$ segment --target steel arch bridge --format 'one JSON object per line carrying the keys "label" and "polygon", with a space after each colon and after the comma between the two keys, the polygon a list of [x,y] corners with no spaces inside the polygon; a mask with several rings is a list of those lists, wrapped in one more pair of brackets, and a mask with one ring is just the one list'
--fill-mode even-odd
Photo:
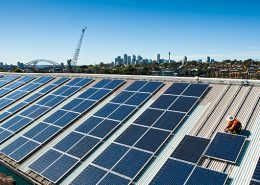
{"label": "steel arch bridge", "polygon": [[39,63],[49,63],[56,66],[59,66],[60,64],[51,60],[43,59],[35,59],[37,60],[33,60],[24,64],[27,66],[34,65],[35,66]]}

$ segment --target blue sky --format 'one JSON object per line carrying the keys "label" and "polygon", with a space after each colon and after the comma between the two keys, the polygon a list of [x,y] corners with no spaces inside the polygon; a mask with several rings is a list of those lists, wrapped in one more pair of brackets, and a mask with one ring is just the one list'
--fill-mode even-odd
{"label": "blue sky", "polygon": [[78,64],[92,64],[113,61],[116,56],[125,54],[139,54],[147,58],[155,59],[158,52],[163,57],[167,58],[168,52],[171,51],[173,60],[181,60],[185,55],[190,59],[205,59],[207,55],[219,60],[230,58],[244,59],[249,58],[260,59],[260,1],[256,0],[144,0],[0,0],[0,61],[16,64],[17,61],[26,62],[40,58],[53,60],[59,63],[73,57],[74,51],[79,38],[82,27],[87,26],[87,30],[83,41]]}

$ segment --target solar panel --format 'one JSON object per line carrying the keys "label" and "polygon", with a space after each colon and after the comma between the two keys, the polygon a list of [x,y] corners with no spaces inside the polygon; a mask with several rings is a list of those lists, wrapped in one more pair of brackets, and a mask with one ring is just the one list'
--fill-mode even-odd
{"label": "solar panel", "polygon": [[33,140],[34,140],[38,142],[42,143],[46,141],[56,134],[60,129],[60,128],[51,125],[51,126],[48,127],[33,138]]}
{"label": "solar panel", "polygon": [[79,98],[87,99],[89,97],[99,90],[100,89],[95,89],[91,88],[87,90],[80,95],[79,94]]}
{"label": "solar panel", "polygon": [[137,174],[144,165],[149,160],[152,155],[152,154],[138,150],[134,149],[131,149],[117,164],[112,170],[118,173],[126,176],[132,178]]}
{"label": "solar panel", "polygon": [[180,96],[171,106],[169,109],[174,111],[187,112],[192,108],[198,99],[199,98],[187,97]]}
{"label": "solar panel", "polygon": [[183,91],[188,87],[189,83],[174,83],[163,93],[165,94],[169,94],[178,95],[182,94]]}
{"label": "solar panel", "polygon": [[135,92],[123,91],[121,93],[116,96],[116,97],[111,100],[111,102],[118,103],[123,103],[132,96]]}
{"label": "solar panel", "polygon": [[103,121],[103,119],[95,117],[91,117],[77,127],[76,130],[76,131],[81,132],[87,134],[89,132],[101,122]]}
{"label": "solar panel", "polygon": [[171,155],[171,157],[194,163],[198,163],[198,162],[203,154],[210,141],[209,139],[193,136],[185,135],[185,136],[177,147],[173,152]]}
{"label": "solar panel", "polygon": [[114,89],[118,87],[125,82],[122,80],[114,80],[112,81],[103,87],[103,88],[110,89]]}
{"label": "solar panel", "polygon": [[260,182],[260,157],[257,164],[252,178],[256,180],[259,180]]}
{"label": "solar panel", "polygon": [[134,123],[147,126],[151,126],[164,112],[163,110],[152,109],[148,109],[144,111],[145,112],[141,114],[134,122]]}
{"label": "solar panel", "polygon": [[149,107],[161,109],[166,109],[176,100],[177,96],[166,95],[162,95]]}
{"label": "solar panel", "polygon": [[184,117],[185,115],[185,113],[181,113],[177,112],[166,111],[156,122],[153,126],[154,127],[168,130],[172,130],[171,131],[175,129]]}
{"label": "solar panel", "polygon": [[107,169],[111,169],[129,149],[130,148],[120,145],[116,144],[112,144],[106,148],[104,152],[102,152],[102,154],[97,157],[93,163],[100,166],[105,168]]}
{"label": "solar panel", "polygon": [[186,179],[188,178],[194,167],[194,165],[171,159],[168,159],[156,175],[150,183],[150,185],[170,185],[172,184],[177,185],[181,185],[185,184]]}
{"label": "solar panel", "polygon": [[102,88],[106,85],[112,81],[107,79],[103,79],[92,87],[97,88]]}
{"label": "solar panel", "polygon": [[151,95],[147,93],[135,93],[130,99],[125,102],[125,104],[133,105],[136,106],[140,105],[147,100],[147,98]]}
{"label": "solar panel", "polygon": [[207,156],[211,158],[215,158],[221,160],[228,161],[226,162],[236,163],[236,161],[239,155],[244,143],[246,138],[245,136],[235,135],[224,133],[222,133],[218,132],[210,144],[205,154]]}
{"label": "solar panel", "polygon": [[163,82],[149,82],[143,86],[139,91],[142,92],[146,92],[151,93],[155,91],[164,84],[161,83]]}
{"label": "solar panel", "polygon": [[71,110],[82,114],[83,113],[88,111],[96,102],[97,101],[87,100],[84,101],[73,109]]}
{"label": "solar panel", "polygon": [[165,140],[170,134],[170,132],[160,130],[156,129],[149,129],[147,133],[144,134],[141,138],[135,145],[135,147],[147,150],[148,151],[155,152],[162,144]]}
{"label": "solar panel", "polygon": [[67,153],[77,157],[80,158],[84,157],[90,150],[91,149],[101,140],[98,139],[90,136],[86,136],[83,138],[67,152]]}
{"label": "solar panel", "polygon": [[57,182],[62,176],[60,175],[62,174],[71,168],[76,164],[77,160],[71,157],[64,155],[61,157],[45,170],[42,174],[46,177],[53,182]]}
{"label": "solar panel", "polygon": [[89,97],[89,99],[95,100],[99,100],[103,98],[108,95],[111,91],[111,90],[104,89],[100,89],[100,90],[96,92],[96,93]]}
{"label": "solar panel", "polygon": [[98,111],[94,114],[95,116],[104,117],[104,118],[110,115],[113,111],[117,109],[120,105],[111,103],[109,103],[104,106]]}
{"label": "solar panel", "polygon": [[136,81],[134,82],[129,86],[124,90],[131,91],[137,91],[143,87],[147,82],[148,81]]}
{"label": "solar panel", "polygon": [[61,142],[57,143],[54,147],[54,148],[64,152],[68,151],[69,149],[81,139],[85,136],[84,135],[79,133],[71,132],[73,133],[71,133],[62,139]]}
{"label": "solar panel", "polygon": [[58,119],[52,124],[62,127],[64,127],[71,123],[71,122],[79,117],[79,114],[73,112],[69,112],[67,113]]}
{"label": "solar panel", "polygon": [[224,185],[227,179],[227,174],[226,174],[211,170],[197,166],[190,176],[185,184],[186,185],[210,185]]}
{"label": "solar panel", "polygon": [[110,119],[119,120],[117,121],[122,121],[133,112],[136,108],[136,107],[124,105],[121,105],[118,109],[113,112],[109,117]]}
{"label": "solar panel", "polygon": [[117,175],[110,173],[108,173],[101,181],[100,183],[99,181],[99,185],[111,185],[109,184],[113,185],[111,184],[116,185],[128,185],[130,182],[131,181],[127,179]]}
{"label": "solar panel", "polygon": [[43,123],[42,122],[38,124],[30,130],[23,135],[29,138],[33,138],[35,135],[40,134],[38,133],[45,129],[49,126],[49,124]]}
{"label": "solar panel", "polygon": [[109,120],[105,120],[102,122],[95,128],[89,133],[90,135],[95,136],[100,138],[104,138],[113,130],[118,126],[120,122],[116,121]]}
{"label": "solar panel", "polygon": [[7,155],[8,155],[14,151],[28,141],[29,140],[23,137],[21,137],[16,140],[10,145],[9,145],[0,151],[3,153]]}
{"label": "solar panel", "polygon": [[141,139],[140,138],[148,129],[149,128],[145,127],[134,125],[130,125],[115,141],[119,143],[120,143],[131,146],[135,144],[137,140]]}
{"label": "solar panel", "polygon": [[61,153],[55,150],[49,150],[45,153],[33,163],[29,166],[32,170],[38,173],[41,173],[42,172],[56,160],[62,155]]}
{"label": "solar panel", "polygon": [[92,185],[96,185],[101,178],[107,173],[106,171],[91,165],[90,165],[81,172],[70,184],[71,185],[81,185],[85,184]]}
{"label": "solar panel", "polygon": [[208,88],[208,84],[191,84],[183,93],[182,95],[189,96],[193,96],[200,97],[203,92]]}

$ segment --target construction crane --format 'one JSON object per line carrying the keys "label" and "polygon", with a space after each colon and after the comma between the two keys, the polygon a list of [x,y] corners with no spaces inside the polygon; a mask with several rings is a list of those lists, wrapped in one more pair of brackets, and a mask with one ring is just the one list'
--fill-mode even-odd
{"label": "construction crane", "polygon": [[84,36],[84,33],[87,27],[84,27],[82,30],[80,38],[74,54],[73,59],[71,59],[67,60],[68,70],[70,72],[76,71],[75,70],[76,65],[77,67],[77,62],[79,55],[80,50],[82,41]]}

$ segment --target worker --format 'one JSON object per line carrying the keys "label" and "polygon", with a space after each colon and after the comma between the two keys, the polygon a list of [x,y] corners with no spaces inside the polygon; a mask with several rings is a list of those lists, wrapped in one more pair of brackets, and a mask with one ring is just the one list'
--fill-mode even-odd
{"label": "worker", "polygon": [[233,134],[240,134],[242,129],[242,125],[240,121],[236,118],[236,120],[233,116],[229,116],[225,119],[228,121],[228,125],[225,129],[224,131],[227,132],[229,132]]}

